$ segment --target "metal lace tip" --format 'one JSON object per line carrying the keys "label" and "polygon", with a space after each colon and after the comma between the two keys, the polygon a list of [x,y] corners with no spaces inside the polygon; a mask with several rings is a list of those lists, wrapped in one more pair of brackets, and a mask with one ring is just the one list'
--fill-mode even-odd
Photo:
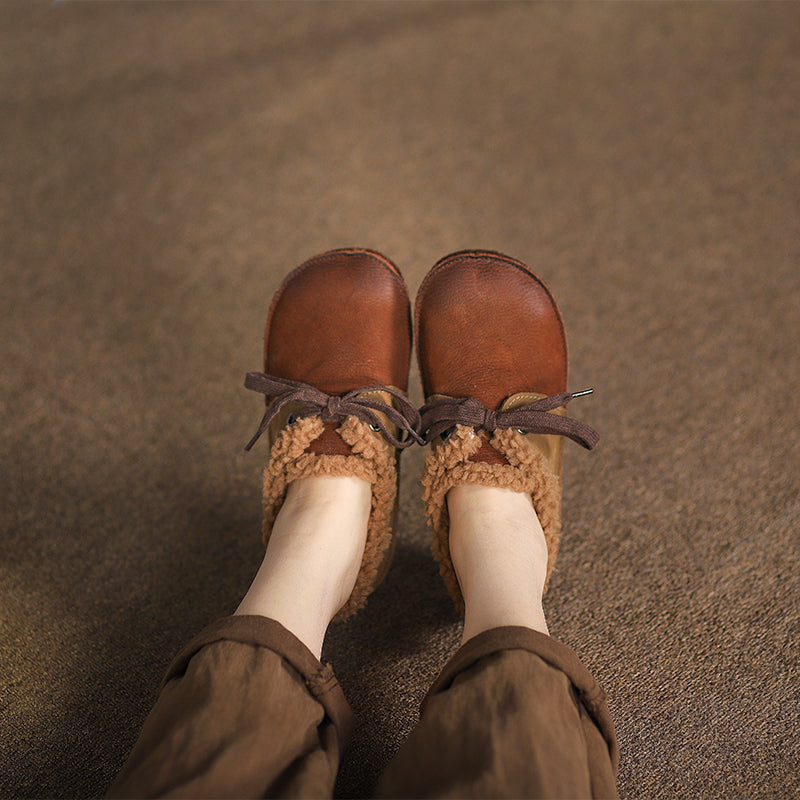
{"label": "metal lace tip", "polygon": [[574,398],[585,396],[593,393],[593,388],[589,388],[571,393],[571,397]]}

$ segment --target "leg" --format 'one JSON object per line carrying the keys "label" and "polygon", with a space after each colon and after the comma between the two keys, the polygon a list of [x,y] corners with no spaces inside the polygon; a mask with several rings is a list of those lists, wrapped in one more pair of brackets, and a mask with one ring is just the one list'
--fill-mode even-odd
{"label": "leg", "polygon": [[[382,577],[391,556],[393,511],[396,499],[398,449],[406,444],[397,436],[414,428],[417,412],[401,394],[407,385],[410,353],[409,299],[400,273],[387,259],[371,251],[353,249],[329,252],[305,262],[288,276],[273,298],[266,325],[264,373],[248,373],[246,386],[267,396],[267,410],[248,448],[264,433],[272,448],[264,476],[264,537],[267,548],[262,565],[235,614],[203,631],[172,663],[155,706],[126,765],[109,792],[111,796],[269,797],[330,796],[351,724],[351,712],[330,668],[318,662],[326,630],[333,617],[341,619],[357,611]],[[346,300],[330,304],[331,295]]]}
{"label": "leg", "polygon": [[418,291],[416,305],[418,359],[427,403],[421,413],[423,434],[431,446],[423,475],[425,506],[434,534],[434,553],[457,608],[465,613],[463,643],[424,700],[420,723],[390,765],[378,789],[386,796],[469,797],[593,797],[615,795],[616,741],[602,692],[572,651],[548,637],[541,597],[558,549],[561,523],[561,435],[592,449],[598,435],[586,425],[566,416],[567,357],[566,338],[559,309],[545,284],[519,261],[488,251],[466,251],[445,257],[431,270]]}
{"label": "leg", "polygon": [[330,668],[318,662],[324,634],[331,619],[350,596],[360,564],[370,506],[370,486],[357,478],[305,478],[290,485],[285,505],[279,512],[262,566],[235,615],[207,628],[172,662],[159,697],[126,764],[108,793],[113,797],[195,796],[199,797],[330,796],[351,724],[351,713]]}
{"label": "leg", "polygon": [[235,614],[256,614],[277,620],[290,630],[319,658],[328,625],[352,592],[362,559],[370,510],[371,486],[359,478],[343,476],[299,479],[290,485],[284,503],[273,527],[263,562],[249,590]]}
{"label": "leg", "polygon": [[450,547],[452,559],[465,600],[465,617],[463,642],[484,631],[503,626],[524,626],[548,634],[542,604],[542,597],[548,561],[547,547],[543,532],[529,495],[501,488],[477,485],[460,485],[450,490],[447,499],[450,521]]}
{"label": "leg", "polygon": [[547,551],[538,521],[527,496],[492,487],[462,486],[449,491],[451,555],[465,602],[464,644],[445,668],[423,703],[421,720],[390,765],[379,786],[379,795],[390,797],[616,797],[615,777],[618,754],[613,725],[600,688],[573,652],[548,636],[542,608],[542,592],[547,565]]}

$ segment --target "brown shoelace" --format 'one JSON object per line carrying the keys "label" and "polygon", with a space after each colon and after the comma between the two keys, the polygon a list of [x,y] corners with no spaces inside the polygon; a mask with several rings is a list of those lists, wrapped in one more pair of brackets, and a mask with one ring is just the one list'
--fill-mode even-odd
{"label": "brown shoelace", "polygon": [[[294,412],[295,419],[320,414],[322,421],[343,420],[348,416],[353,416],[369,424],[374,431],[380,431],[384,438],[396,448],[403,449],[415,443],[424,443],[419,434],[421,419],[418,411],[400,391],[384,386],[363,387],[352,390],[341,396],[329,395],[306,383],[276,377],[257,372],[248,372],[245,381],[245,388],[261,393],[272,399],[265,412],[257,431],[245,448],[249,450],[268,427],[271,421],[287,403],[299,404],[300,408]],[[375,411],[380,411],[396,426],[407,434],[402,440],[388,432],[383,420]],[[380,400],[359,396],[374,391],[386,392],[395,399],[397,407],[385,403]]]}
{"label": "brown shoelace", "polygon": [[422,421],[420,430],[426,444],[458,424],[493,433],[497,429],[517,429],[523,433],[552,434],[566,436],[587,449],[592,449],[600,439],[598,434],[590,425],[568,417],[547,413],[567,404],[571,399],[591,393],[590,389],[574,393],[567,392],[553,395],[507,411],[494,411],[485,407],[475,398],[447,398],[428,403],[420,410]]}

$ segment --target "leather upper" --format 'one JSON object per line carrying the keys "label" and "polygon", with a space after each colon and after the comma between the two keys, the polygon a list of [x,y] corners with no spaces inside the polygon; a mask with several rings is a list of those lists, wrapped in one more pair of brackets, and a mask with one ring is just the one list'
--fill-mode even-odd
{"label": "leather upper", "polygon": [[314,257],[297,268],[286,278],[273,299],[266,326],[264,353],[265,373],[308,383],[329,394],[341,394],[361,386],[393,386],[406,392],[412,339],[409,301],[406,288],[397,268],[385,257],[370,250],[349,249],[333,251]]}
{"label": "leather upper", "polygon": [[506,398],[520,392],[554,395],[566,390],[568,357],[563,322],[555,300],[546,285],[522,263],[501,254],[484,251],[465,251],[445,257],[432,268],[419,290],[416,303],[416,327],[419,364],[426,396],[474,397],[489,409],[499,409]]}
{"label": "leather upper", "polygon": [[[264,344],[264,370],[266,374],[310,384],[329,395],[341,395],[353,389],[371,386],[388,386],[407,391],[412,338],[410,303],[403,279],[395,265],[382,255],[370,250],[352,248],[327,252],[309,259],[290,273],[274,295],[267,320]],[[321,436],[309,445],[308,452],[349,455],[352,449],[337,435],[338,422],[326,422]],[[269,424],[270,444],[285,426],[293,409],[289,405]],[[378,397],[390,403],[391,396],[379,392]],[[395,436],[398,431],[386,421]]]}

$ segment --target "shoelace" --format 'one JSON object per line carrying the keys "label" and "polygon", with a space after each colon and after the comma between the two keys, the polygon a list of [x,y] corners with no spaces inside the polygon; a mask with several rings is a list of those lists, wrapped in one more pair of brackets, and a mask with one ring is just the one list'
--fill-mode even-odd
{"label": "shoelace", "polygon": [[[306,383],[272,376],[257,372],[248,372],[245,381],[245,388],[261,393],[272,399],[265,412],[257,431],[245,448],[249,451],[275,417],[287,403],[296,403],[301,407],[294,413],[296,418],[300,418],[319,414],[323,421],[342,420],[348,416],[354,416],[367,423],[376,431],[380,431],[386,440],[396,448],[403,449],[415,443],[423,444],[423,440],[419,434],[421,419],[418,411],[400,391],[384,386],[363,387],[352,390],[341,396],[329,395]],[[407,434],[405,438],[399,439],[390,433],[376,411],[380,411],[395,425]],[[386,404],[380,400],[358,395],[375,391],[386,392],[394,398],[398,407]]]}
{"label": "shoelace", "polygon": [[594,390],[589,389],[580,392],[556,394],[510,410],[497,412],[486,408],[475,398],[449,398],[434,401],[423,406],[420,411],[422,422],[420,430],[427,444],[453,426],[460,424],[492,433],[497,429],[517,429],[525,433],[550,434],[566,436],[587,449],[592,449],[599,440],[599,434],[590,426],[573,418],[547,413],[565,404],[574,398],[589,394]]}

